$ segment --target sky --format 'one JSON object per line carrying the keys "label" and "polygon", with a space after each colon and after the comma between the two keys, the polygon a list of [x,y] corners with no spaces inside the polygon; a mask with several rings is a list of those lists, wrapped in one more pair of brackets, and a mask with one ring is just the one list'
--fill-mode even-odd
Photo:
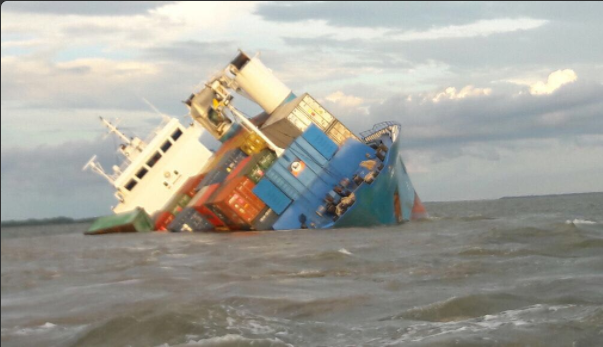
{"label": "sky", "polygon": [[405,3],[367,2],[192,3],[174,2],[55,2],[8,2],[1,4],[1,220],[65,216],[78,218],[109,214],[116,202],[107,181],[81,168],[94,153],[107,169],[121,160],[115,153],[118,143],[107,135],[97,118],[120,119],[120,128],[129,134],[144,137],[162,118],[145,100],[162,112],[189,123],[186,107],[181,103],[213,73],[225,66],[241,49],[250,54],[258,52],[265,65],[298,94],[309,92],[355,132],[364,131],[379,121],[392,120],[401,123],[403,156],[417,191],[424,201],[494,199],[505,196],[603,191],[603,20],[603,2],[505,3],[431,2]]}

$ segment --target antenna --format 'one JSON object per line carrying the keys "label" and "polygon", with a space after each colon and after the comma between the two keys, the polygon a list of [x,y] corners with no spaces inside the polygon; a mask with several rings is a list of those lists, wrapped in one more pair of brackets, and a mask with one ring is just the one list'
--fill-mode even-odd
{"label": "antenna", "polygon": [[165,118],[170,118],[165,114],[163,113],[149,101],[146,98],[142,97],[142,100],[154,111],[159,115]]}
{"label": "antenna", "polygon": [[105,126],[109,129],[109,133],[114,133],[125,142],[125,143],[130,144],[131,140],[117,128],[117,126],[106,120],[101,116],[102,117],[99,117],[104,126]]}
{"label": "antenna", "polygon": [[106,173],[105,172],[102,167],[97,161],[97,156],[93,155],[91,159],[83,166],[82,171],[85,171],[90,168],[90,170],[98,174],[103,177],[107,180],[113,185],[114,185],[114,179]]}

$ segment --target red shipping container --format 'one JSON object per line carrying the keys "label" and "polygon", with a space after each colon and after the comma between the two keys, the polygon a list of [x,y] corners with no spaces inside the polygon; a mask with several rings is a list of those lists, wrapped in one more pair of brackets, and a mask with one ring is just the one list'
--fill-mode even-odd
{"label": "red shipping container", "polygon": [[157,217],[155,219],[155,230],[158,231],[167,231],[167,226],[174,220],[175,216],[171,213],[168,211],[163,211],[158,213]]}

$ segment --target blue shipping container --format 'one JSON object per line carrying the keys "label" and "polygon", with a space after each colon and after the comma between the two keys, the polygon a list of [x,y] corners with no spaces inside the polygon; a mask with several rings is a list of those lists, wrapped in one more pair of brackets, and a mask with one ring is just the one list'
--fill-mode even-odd
{"label": "blue shipping container", "polygon": [[264,178],[253,188],[252,192],[267,205],[276,213],[280,215],[291,203],[293,201],[275,185],[269,180]]}
{"label": "blue shipping container", "polygon": [[311,124],[307,129],[302,135],[302,137],[323,156],[327,159],[331,159],[338,149],[338,145],[334,142],[314,124]]}

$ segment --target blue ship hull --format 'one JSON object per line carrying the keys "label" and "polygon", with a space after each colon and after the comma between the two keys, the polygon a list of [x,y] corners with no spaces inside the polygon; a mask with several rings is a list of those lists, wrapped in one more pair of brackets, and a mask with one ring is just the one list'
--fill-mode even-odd
{"label": "blue ship hull", "polygon": [[[278,176],[272,168],[263,180],[273,181],[291,199],[291,203],[279,213],[281,217],[271,226],[277,230],[307,228],[326,228],[359,227],[397,224],[425,216],[425,211],[416,193],[399,152],[399,124],[387,123],[371,132],[365,138],[366,144],[351,138],[345,142],[327,162],[313,162],[312,156],[295,149],[295,142],[287,149],[280,166],[286,168],[296,160],[302,161],[309,166],[305,169],[312,173],[304,185],[302,179],[290,180],[294,182],[301,181],[296,189],[295,184],[277,180],[283,177],[291,176],[289,172],[284,172]],[[329,195],[341,200],[348,196],[353,196],[353,202],[342,211],[335,213],[327,211],[328,202],[324,198]],[[345,194],[334,194],[334,187],[343,187],[342,180],[350,183],[344,188]],[[357,179],[366,177],[371,172],[377,175],[370,179]],[[367,162],[374,163],[376,168],[365,167]],[[261,197],[263,188],[259,188],[256,193]],[[381,151],[374,149],[378,144]],[[264,200],[270,202],[271,198]]]}

